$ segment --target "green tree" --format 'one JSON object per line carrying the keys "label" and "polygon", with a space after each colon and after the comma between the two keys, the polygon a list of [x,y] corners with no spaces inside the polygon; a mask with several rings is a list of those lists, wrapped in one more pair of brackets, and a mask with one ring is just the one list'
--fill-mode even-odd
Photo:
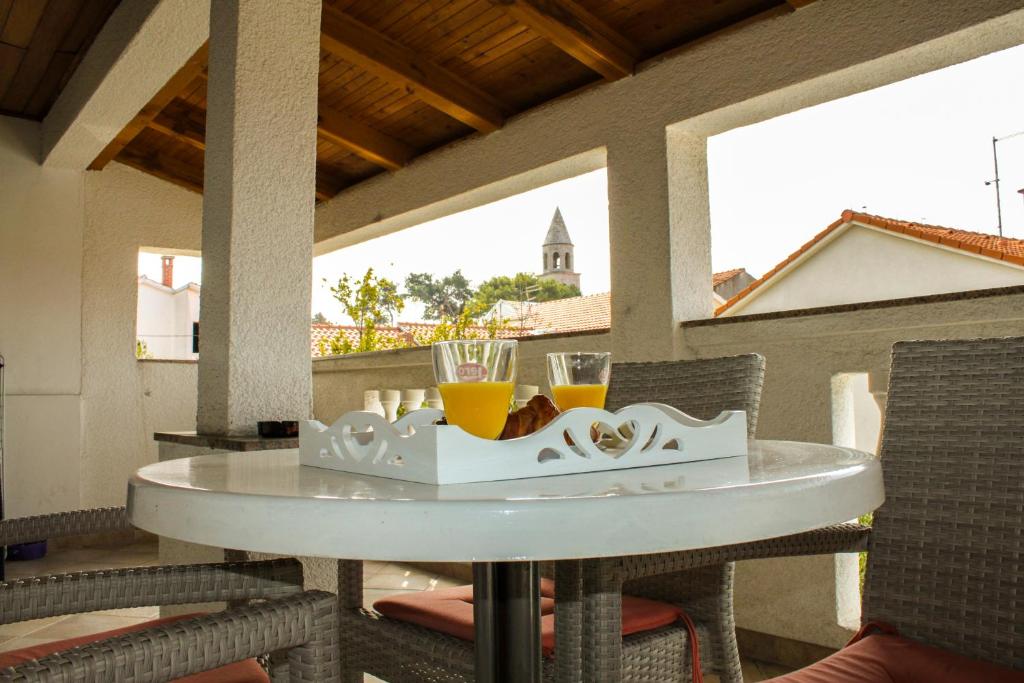
{"label": "green tree", "polygon": [[542,278],[530,273],[518,273],[514,276],[496,276],[482,283],[468,306],[468,310],[474,315],[481,315],[491,308],[498,300],[521,301],[526,300],[540,302],[567,298],[581,295],[579,288],[574,285],[567,285],[548,278]]}
{"label": "green tree", "polygon": [[330,321],[326,318],[322,312],[317,312],[312,316],[311,321],[314,324],[330,324]]}
{"label": "green tree", "polygon": [[434,320],[446,318],[454,319],[462,313],[474,294],[469,282],[459,269],[450,275],[435,280],[433,275],[428,273],[411,273],[405,280],[406,295],[425,304],[424,318]]}
{"label": "green tree", "polygon": [[330,288],[333,295],[339,302],[345,314],[352,319],[358,330],[358,344],[353,344],[340,333],[330,341],[330,353],[337,354],[372,351],[393,348],[401,345],[393,338],[379,334],[377,328],[381,325],[393,323],[395,315],[404,309],[404,300],[398,292],[397,284],[386,278],[376,276],[370,267],[362,278],[354,278],[346,274],[339,279],[336,285]]}

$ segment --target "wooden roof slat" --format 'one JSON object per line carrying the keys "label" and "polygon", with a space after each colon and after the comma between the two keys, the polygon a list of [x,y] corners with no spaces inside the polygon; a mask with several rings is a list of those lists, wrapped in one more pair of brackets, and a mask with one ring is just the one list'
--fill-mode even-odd
{"label": "wooden roof slat", "polygon": [[160,153],[147,154],[136,151],[129,146],[120,151],[117,161],[158,177],[195,192],[202,193],[203,189],[202,168],[198,169],[169,155]]}
{"label": "wooden roof slat", "polygon": [[408,89],[430,105],[481,131],[494,131],[504,123],[504,106],[494,98],[443,68],[329,6],[324,4],[321,28],[321,47],[328,52],[369,71],[384,79]]}
{"label": "wooden roof slat", "polygon": [[788,4],[794,8],[792,9],[799,9],[807,6],[814,2],[814,0],[787,0]]}
{"label": "wooden roof slat", "polygon": [[330,141],[355,153],[365,159],[390,170],[396,170],[407,164],[415,152],[413,148],[398,140],[384,134],[349,117],[326,107],[319,107],[318,133]]}
{"label": "wooden roof slat", "polygon": [[46,0],[14,0],[8,12],[0,34],[0,42],[22,48],[28,47],[47,6]]}
{"label": "wooden roof slat", "polygon": [[6,91],[16,74],[24,54],[25,50],[4,43],[0,43],[0,95]]}
{"label": "wooden roof slat", "polygon": [[631,74],[635,69],[637,50],[625,38],[573,0],[491,0],[494,4],[499,5],[511,16],[544,37],[579,61],[611,81]]}
{"label": "wooden roof slat", "polygon": [[[46,74],[48,67],[62,41],[74,23],[78,8],[78,0],[51,0],[47,3],[39,2],[46,5],[47,10],[35,26],[35,36],[31,41],[19,65],[17,72],[0,100],[0,109],[7,111],[20,111],[24,110]],[[12,10],[12,16],[18,4]]]}
{"label": "wooden roof slat", "polygon": [[[347,116],[320,106],[317,133],[332,143],[340,146],[379,166],[392,170],[396,170],[407,164],[415,152],[413,148]],[[147,124],[149,128],[199,150],[205,150],[205,113],[179,99],[171,102]]]}
{"label": "wooden roof slat", "polygon": [[101,170],[125,148],[143,129],[147,127],[174,97],[204,71],[208,57],[208,42],[200,47],[157,93],[150,101],[101,152],[88,168],[92,170]]}

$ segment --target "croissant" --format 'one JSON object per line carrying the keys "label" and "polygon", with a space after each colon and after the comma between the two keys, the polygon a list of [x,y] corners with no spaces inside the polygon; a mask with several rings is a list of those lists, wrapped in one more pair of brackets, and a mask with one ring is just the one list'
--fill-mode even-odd
{"label": "croissant", "polygon": [[516,438],[532,434],[550,423],[560,412],[547,396],[539,394],[529,400],[526,406],[509,414],[504,428],[498,439],[504,440]]}

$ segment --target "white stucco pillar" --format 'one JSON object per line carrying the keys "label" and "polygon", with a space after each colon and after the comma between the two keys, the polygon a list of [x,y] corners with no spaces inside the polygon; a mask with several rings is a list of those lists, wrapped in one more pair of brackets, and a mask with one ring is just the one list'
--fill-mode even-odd
{"label": "white stucco pillar", "polygon": [[309,416],[311,402],[310,313],[320,12],[321,0],[248,0],[244,2],[213,2],[211,7],[207,129],[202,238],[203,260],[197,426],[198,432],[241,435],[254,433],[258,419],[303,419]]}
{"label": "white stucco pillar", "polygon": [[680,130],[656,128],[623,131],[607,145],[612,311],[612,352],[616,361],[665,360],[682,356],[682,341],[679,321],[709,317],[712,312],[709,203],[708,198],[706,138]]}

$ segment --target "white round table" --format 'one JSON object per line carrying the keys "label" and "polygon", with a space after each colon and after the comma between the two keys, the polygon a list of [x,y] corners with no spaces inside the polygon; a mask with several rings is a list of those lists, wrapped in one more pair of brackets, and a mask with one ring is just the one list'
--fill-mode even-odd
{"label": "white round table", "polygon": [[536,561],[641,554],[703,548],[779,537],[853,519],[878,507],[884,500],[881,469],[877,457],[842,447],[792,442],[752,441],[748,456],[637,469],[485,483],[436,486],[299,466],[297,450],[221,454],[172,460],[142,467],[128,483],[128,516],[136,527],[164,536],[207,545],[280,554],[355,559],[474,562],[478,598],[490,623],[477,619],[478,649],[482,648],[481,628],[502,634],[508,643],[529,643],[531,650],[517,655],[529,665],[505,670],[492,647],[486,646],[488,672],[477,680],[528,680],[539,667],[539,617],[536,613]]}

